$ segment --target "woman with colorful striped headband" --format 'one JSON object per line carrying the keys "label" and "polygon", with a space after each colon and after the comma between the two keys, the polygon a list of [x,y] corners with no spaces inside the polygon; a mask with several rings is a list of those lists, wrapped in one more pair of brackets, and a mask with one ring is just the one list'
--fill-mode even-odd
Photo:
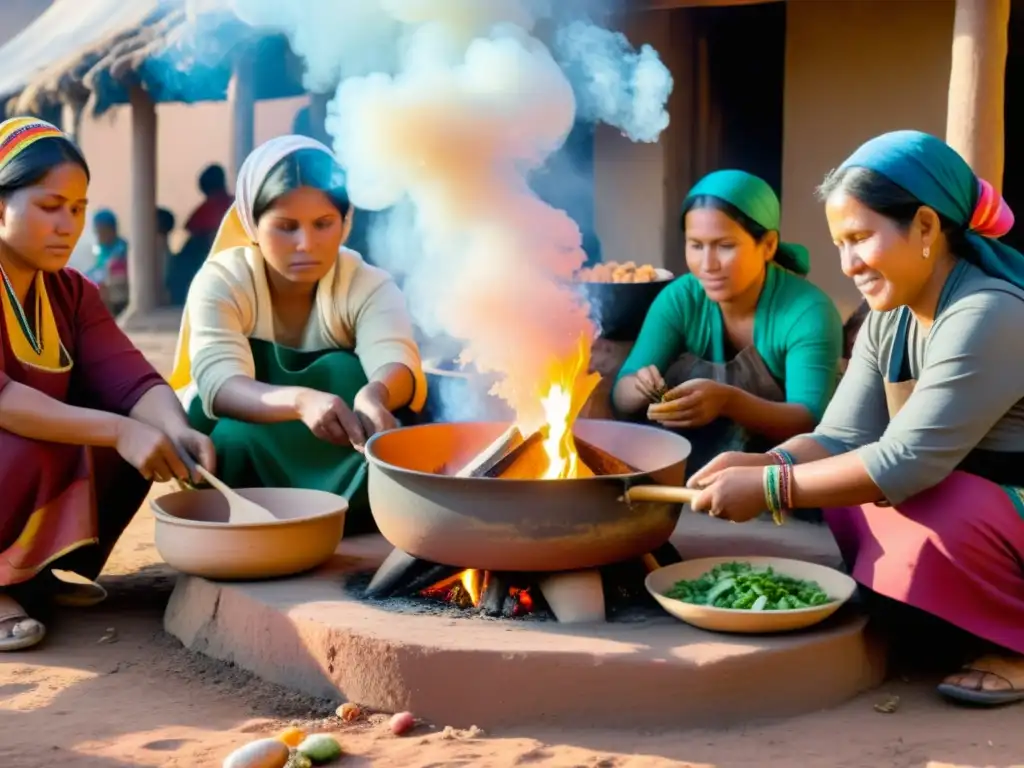
{"label": "woman with colorful striped headband", "polygon": [[856,341],[849,367],[819,427],[810,435],[794,438],[767,455],[725,454],[707,466],[691,482],[703,490],[694,507],[734,521],[748,520],[763,509],[767,495],[773,508],[821,508],[853,576],[871,592],[872,604],[889,607],[898,615],[929,615],[942,626],[956,629],[978,653],[972,664],[943,681],[939,693],[960,701],[991,706],[1024,700],[1024,261],[1024,255],[997,240],[1013,226],[1013,215],[992,186],[976,177],[962,157],[940,139],[916,131],[899,131],[870,140],[827,178],[822,189],[828,222],[845,271],[872,308]]}
{"label": "woman with colorful striped headband", "polygon": [[17,118],[0,123],[0,489],[0,652],[36,645],[46,632],[41,623],[27,616],[25,596],[47,596],[62,604],[89,605],[106,596],[99,584],[63,582],[53,571],[72,571],[91,580],[97,578],[118,537],[141,505],[153,481],[190,478],[192,461],[213,469],[214,455],[211,441],[189,427],[176,395],[120,330],[102,302],[98,289],[79,273],[65,268],[84,226],[90,170],[76,145],[56,127],[33,118]]}

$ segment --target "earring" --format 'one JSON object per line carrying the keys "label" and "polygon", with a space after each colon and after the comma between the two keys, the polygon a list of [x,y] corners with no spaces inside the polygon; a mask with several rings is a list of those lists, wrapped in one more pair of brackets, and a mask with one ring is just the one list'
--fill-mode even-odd
{"label": "earring", "polygon": [[927,260],[930,256],[930,247],[926,246],[925,245],[922,252],[922,257]]}

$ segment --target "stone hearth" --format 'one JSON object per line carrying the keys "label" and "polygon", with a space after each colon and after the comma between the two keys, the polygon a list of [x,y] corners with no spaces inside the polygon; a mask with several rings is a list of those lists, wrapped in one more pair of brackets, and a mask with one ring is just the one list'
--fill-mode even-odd
{"label": "stone hearth", "polygon": [[[836,704],[881,682],[884,671],[881,649],[865,632],[865,621],[852,607],[810,632],[774,637],[748,637],[706,633],[662,615],[638,623],[570,625],[396,612],[359,599],[343,587],[347,579],[377,568],[391,548],[381,537],[345,539],[332,561],[314,573],[293,579],[259,583],[217,583],[181,576],[166,612],[165,627],[189,648],[238,665],[276,683],[314,695],[352,701],[384,711],[408,710],[440,725],[489,728],[533,724],[671,728],[729,724],[761,717],[793,715]],[[778,555],[834,564],[839,557],[826,528],[794,522],[780,528],[757,521],[739,527],[685,514],[672,540],[684,558],[718,555]]]}

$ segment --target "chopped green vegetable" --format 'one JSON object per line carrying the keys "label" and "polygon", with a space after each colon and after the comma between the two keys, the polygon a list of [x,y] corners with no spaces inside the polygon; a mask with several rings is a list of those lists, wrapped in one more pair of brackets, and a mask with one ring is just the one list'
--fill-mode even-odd
{"label": "chopped green vegetable", "polygon": [[677,582],[665,593],[667,597],[691,604],[731,609],[762,611],[793,610],[824,605],[834,601],[816,582],[797,579],[774,572],[772,568],[756,569],[747,562],[729,562],[718,565],[697,579]]}

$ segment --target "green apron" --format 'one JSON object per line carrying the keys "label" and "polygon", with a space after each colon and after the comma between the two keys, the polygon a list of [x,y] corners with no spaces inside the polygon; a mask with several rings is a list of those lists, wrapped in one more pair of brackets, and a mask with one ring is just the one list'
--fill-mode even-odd
{"label": "green apron", "polygon": [[[370,512],[367,491],[367,465],[364,456],[350,446],[338,446],[319,439],[300,421],[265,424],[246,422],[228,418],[213,420],[204,415],[199,398],[194,398],[189,409],[189,421],[194,428],[210,436],[216,449],[218,476],[233,488],[274,487],[299,488],[327,491],[347,497],[350,505],[344,531],[350,535],[375,529]],[[269,385],[303,387],[336,394],[351,408],[357,392],[369,382],[358,358],[351,351],[335,349],[312,352],[300,351],[262,340],[250,339],[256,380]]]}

